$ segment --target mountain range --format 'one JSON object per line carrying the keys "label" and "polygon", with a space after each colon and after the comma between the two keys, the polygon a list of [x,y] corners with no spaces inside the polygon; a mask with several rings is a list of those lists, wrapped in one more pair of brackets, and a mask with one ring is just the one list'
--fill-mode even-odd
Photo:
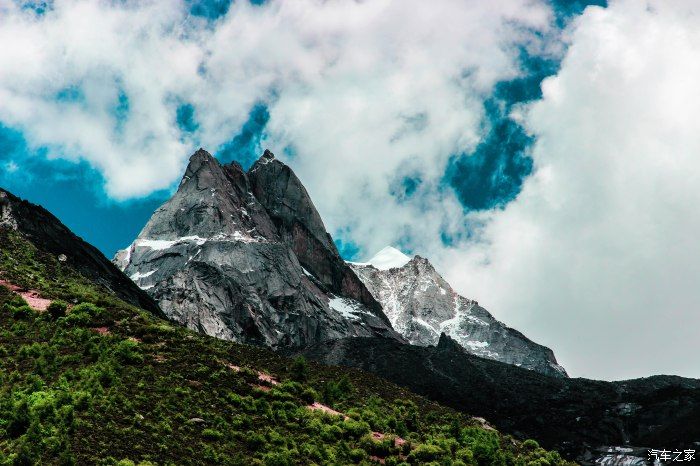
{"label": "mountain range", "polygon": [[[192,156],[176,193],[156,211],[133,242],[110,261],[47,212],[0,189],[0,302],[17,320],[33,314],[16,300],[35,297],[46,304],[29,324],[20,325],[5,313],[0,348],[13,348],[6,370],[28,370],[21,393],[3,381],[0,413],[33,406],[31,371],[54,377],[44,384],[65,383],[88,372],[69,372],[60,379],[56,362],[62,343],[83,355],[66,358],[66,368],[81,364],[106,370],[105,361],[116,365],[112,375],[91,376],[79,385],[97,396],[111,392],[105,384],[85,385],[103,377],[132,377],[120,386],[146,405],[157,403],[147,388],[165,364],[176,377],[163,383],[177,385],[180,395],[193,387],[202,398],[187,399],[207,416],[193,413],[185,430],[189,440],[195,425],[217,415],[210,409],[239,409],[241,401],[208,400],[226,392],[216,379],[247,365],[246,374],[263,382],[263,396],[274,396],[280,409],[284,399],[341,415],[341,409],[349,409],[348,419],[366,419],[352,407],[378,396],[380,407],[399,396],[411,398],[435,427],[441,422],[428,413],[435,409],[480,416],[489,421],[468,418],[486,433],[497,429],[518,439],[534,437],[543,445],[583,463],[644,464],[647,447],[697,448],[700,437],[700,381],[664,375],[616,383],[570,378],[550,350],[500,322],[475,301],[458,294],[427,259],[387,247],[365,263],[346,262],[341,257],[306,189],[291,169],[267,150],[248,171],[235,163],[224,165],[201,148]],[[390,463],[389,453],[417,465],[436,457],[458,464],[492,464],[493,458],[464,460],[445,443],[430,443],[436,455],[416,456],[414,447],[391,448],[377,457],[375,445],[352,443],[336,453],[349,462],[351,448],[365,447],[366,461]],[[144,416],[125,407],[109,412],[90,420],[95,430],[131,424],[120,415]],[[369,422],[382,439],[386,432],[409,434],[413,421]],[[300,397],[304,387],[288,385],[286,396],[274,388],[278,377],[309,382],[319,394]],[[38,441],[30,411],[14,446]],[[52,323],[41,315],[50,303],[63,300],[67,315]],[[176,396],[167,409],[160,409],[159,422],[170,423],[176,411],[187,409]],[[498,433],[497,448],[514,445],[516,456],[530,450]],[[288,435],[297,435],[299,426],[291,412],[283,414]],[[36,329],[40,347],[27,349],[27,328]],[[25,366],[22,358],[34,351],[41,366]],[[243,397],[260,383],[250,380],[239,386]],[[222,419],[215,424],[236,433],[237,422]],[[147,435],[158,433],[168,445],[168,430],[160,424]],[[456,426],[452,439],[462,446],[466,434]],[[265,414],[259,427],[282,418]],[[311,461],[295,444],[293,457]],[[244,421],[244,428],[256,435],[257,424]],[[43,344],[55,348],[53,356],[42,353]],[[308,437],[324,445],[333,437]],[[142,361],[145,353],[149,362],[140,370],[134,361]],[[249,443],[247,456],[262,455]],[[152,452],[152,446],[139,446],[136,451]],[[430,442],[416,432],[416,442]],[[265,446],[276,442],[265,434]],[[236,440],[225,448],[241,448]],[[4,431],[0,422],[0,453]],[[347,391],[347,384],[364,387]],[[549,456],[548,464],[561,464]],[[309,367],[306,359],[320,362]],[[117,406],[129,401],[118,397]],[[177,449],[185,456],[195,453]]]}
{"label": "mountain range", "polygon": [[518,365],[550,375],[567,376],[551,351],[500,323],[475,302],[457,295],[427,260],[419,257],[411,259],[392,248],[385,249],[367,264],[345,264],[305,188],[293,171],[268,151],[246,172],[236,162],[223,166],[207,152],[201,149],[192,156],[176,194],[156,211],[132,244],[116,254],[114,262],[156,300],[169,318],[190,328],[222,339],[263,345],[277,349],[299,349],[324,341],[353,337],[379,336],[419,345],[435,345],[442,330],[451,335],[473,354]]}

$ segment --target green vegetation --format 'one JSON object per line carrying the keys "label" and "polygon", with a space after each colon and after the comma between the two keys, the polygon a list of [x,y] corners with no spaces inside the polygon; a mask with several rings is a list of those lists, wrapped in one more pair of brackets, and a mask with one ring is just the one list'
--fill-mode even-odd
{"label": "green vegetation", "polygon": [[[193,464],[291,465],[298,464],[377,464],[380,458],[385,464],[486,465],[564,465],[558,453],[545,451],[534,442],[519,443],[466,417],[364,372],[318,365],[302,359],[288,360],[264,349],[217,340],[175,327],[119,300],[84,279],[53,258],[40,254],[32,245],[14,233],[0,232],[0,278],[40,291],[46,297],[63,300],[42,313],[33,312],[19,296],[0,285],[0,464],[93,464],[116,465]],[[308,408],[314,402],[322,402],[347,416],[335,415]],[[258,370],[275,377],[279,384],[260,378]]]}

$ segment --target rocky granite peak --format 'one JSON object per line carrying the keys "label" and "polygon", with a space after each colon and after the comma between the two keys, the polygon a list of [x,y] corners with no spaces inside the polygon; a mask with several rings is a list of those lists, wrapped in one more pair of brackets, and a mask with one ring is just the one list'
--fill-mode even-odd
{"label": "rocky granite peak", "polygon": [[291,246],[301,265],[321,282],[322,286],[333,293],[346,296],[373,310],[378,315],[382,314],[380,305],[341,257],[306,189],[291,168],[275,158],[271,152],[267,152],[254,164],[248,172],[252,193],[265,209],[275,226],[280,237]]}
{"label": "rocky granite peak", "polygon": [[475,301],[459,295],[435,269],[428,259],[420,256],[409,257],[394,248],[385,248],[366,263],[350,263],[351,267],[382,306],[394,329],[402,335],[412,344],[423,346],[432,346],[440,344],[442,334],[455,341],[468,352],[475,355],[519,366],[549,375],[566,376],[566,372],[557,362],[552,351],[548,348],[533,342],[516,330],[510,328],[497,320]]}
{"label": "rocky granite peak", "polygon": [[[392,328],[380,307],[348,266],[343,263],[304,187],[294,173],[267,150],[247,174],[238,163],[223,165],[201,148],[192,157],[177,191],[165,204],[157,209],[133,243],[115,256],[115,261],[138,285],[155,299],[169,318],[188,327],[219,338],[283,349],[303,347],[321,341],[351,336],[384,336],[404,341]],[[342,284],[352,282],[353,276],[355,287]]]}

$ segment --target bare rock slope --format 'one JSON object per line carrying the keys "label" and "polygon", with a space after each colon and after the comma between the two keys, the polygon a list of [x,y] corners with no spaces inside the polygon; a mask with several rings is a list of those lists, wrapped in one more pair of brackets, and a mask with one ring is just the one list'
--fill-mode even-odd
{"label": "bare rock slope", "polygon": [[417,256],[411,258],[392,247],[386,247],[366,263],[350,263],[354,270],[373,295],[381,304],[394,329],[402,335],[412,344],[422,346],[433,346],[438,343],[441,333],[447,334],[471,354],[511,364],[552,376],[566,376],[566,372],[557,362],[552,350],[530,340],[518,331],[508,327],[496,319],[475,301],[461,296],[454,291],[427,259]]}

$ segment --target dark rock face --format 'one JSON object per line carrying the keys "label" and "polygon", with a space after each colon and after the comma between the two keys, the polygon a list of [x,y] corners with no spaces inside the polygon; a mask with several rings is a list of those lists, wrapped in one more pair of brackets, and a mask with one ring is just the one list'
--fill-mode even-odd
{"label": "dark rock face", "polygon": [[469,353],[479,356],[511,364],[552,376],[567,377],[566,371],[557,362],[552,350],[530,340],[521,333],[501,323],[475,301],[462,297],[453,290],[427,259],[417,256],[411,259],[392,248],[385,248],[380,254],[384,261],[371,260],[365,264],[351,264],[353,269],[370,291],[381,304],[394,329],[405,337],[411,344],[423,346],[436,345],[441,333],[446,333],[455,340]]}
{"label": "dark rock face", "polygon": [[153,299],[146,293],[140,289],[98,250],[75,235],[53,215],[43,208],[20,199],[0,188],[0,228],[8,228],[17,231],[26,237],[35,247],[44,252],[58,257],[61,262],[65,262],[82,275],[99,285],[106,288],[128,303],[145,309],[159,316],[163,314]]}
{"label": "dark rock face", "polygon": [[[255,195],[250,176],[237,164],[223,165],[201,148],[193,156],[176,194],[156,211],[132,245],[117,254],[115,261],[132,279],[156,300],[169,318],[190,328],[218,338],[267,346],[278,349],[298,348],[326,340],[354,336],[385,336],[402,340],[391,328],[380,308],[368,306],[344,293],[342,287],[331,287],[312,262],[301,263],[294,246],[308,240],[320,263],[333,263],[333,244],[305,190],[291,171],[267,153],[252,169],[270,164],[278,168],[282,182],[271,176],[256,178],[259,194],[266,196],[264,205]],[[285,225],[304,230],[304,234],[293,234]],[[278,206],[275,216],[268,213],[267,205]]]}
{"label": "dark rock face", "polygon": [[375,311],[381,310],[381,306],[340,256],[331,237],[327,232],[322,220],[305,188],[291,169],[286,165],[275,159],[271,152],[265,151],[264,155],[252,166],[248,174],[253,193],[266,210],[284,241],[291,246],[301,265],[315,276],[326,287],[334,293],[349,297]]}
{"label": "dark rock face", "polygon": [[557,449],[569,458],[588,463],[611,453],[605,453],[610,446],[620,446],[630,456],[641,451],[646,455],[646,448],[697,449],[700,444],[700,380],[669,376],[659,376],[619,382],[609,382],[546,376],[537,372],[471,355],[455,341],[443,334],[434,348],[400,344],[384,339],[347,339],[319,344],[303,352],[306,356],[326,364],[348,366],[372,372],[440,403],[470,414],[484,417],[501,431],[522,438],[536,438],[544,447]]}

